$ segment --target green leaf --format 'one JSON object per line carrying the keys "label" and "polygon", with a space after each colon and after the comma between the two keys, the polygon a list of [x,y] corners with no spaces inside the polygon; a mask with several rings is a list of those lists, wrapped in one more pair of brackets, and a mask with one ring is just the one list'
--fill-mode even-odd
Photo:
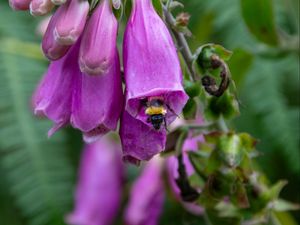
{"label": "green leaf", "polygon": [[234,95],[230,94],[227,90],[223,95],[219,97],[215,97],[209,96],[208,99],[207,106],[205,109],[205,116],[209,119],[217,119],[221,117],[219,116],[222,116],[227,119],[230,119],[238,115],[239,115],[239,108],[238,103]]}
{"label": "green leaf", "polygon": [[193,82],[185,80],[184,82],[184,86],[185,92],[190,96],[188,97],[193,98],[199,95],[200,95],[201,91],[201,86],[200,82]]}
{"label": "green leaf", "polygon": [[238,135],[234,134],[227,134],[229,135],[224,135],[220,136],[219,141],[217,146],[218,152],[221,158],[229,167],[238,167],[241,162],[245,154],[240,137]]}
{"label": "green leaf", "polygon": [[190,98],[183,109],[183,114],[185,119],[195,119],[197,111],[197,104],[195,100],[191,98]]}
{"label": "green leaf", "polygon": [[278,44],[278,38],[277,34],[274,20],[273,5],[273,0],[241,0],[241,8],[243,17],[249,29],[256,38],[261,41],[267,44],[274,46]]}
{"label": "green leaf", "polygon": [[131,14],[132,6],[132,0],[125,0],[124,7],[124,13],[127,18],[129,18]]}
{"label": "green leaf", "polygon": [[197,174],[203,177],[207,177],[202,175],[205,168],[205,164],[207,160],[207,156],[205,156],[201,155],[201,151],[193,152],[194,151],[189,151],[188,154],[189,159],[195,170]]}
{"label": "green leaf", "polygon": [[216,225],[240,225],[241,223],[241,218],[235,217],[220,217],[220,215],[218,211],[216,210],[206,210],[207,217],[209,221],[209,224]]}
{"label": "green leaf", "polygon": [[242,84],[244,80],[246,75],[250,68],[253,62],[253,55],[249,52],[243,49],[239,48],[235,49],[234,48],[233,54],[228,63],[228,65],[230,69],[232,78],[238,87]]}
{"label": "green leaf", "polygon": [[238,135],[242,143],[243,148],[249,152],[253,150],[254,150],[255,146],[257,142],[252,136],[247,133],[239,133]]}
{"label": "green leaf", "polygon": [[299,204],[295,204],[282,199],[279,199],[275,200],[272,204],[272,208],[276,211],[281,211],[279,212],[294,210],[299,210],[300,207]]}

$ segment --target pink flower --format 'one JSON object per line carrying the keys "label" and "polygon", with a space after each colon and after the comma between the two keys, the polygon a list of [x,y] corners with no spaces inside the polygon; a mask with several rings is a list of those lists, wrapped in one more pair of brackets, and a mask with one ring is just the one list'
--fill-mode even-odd
{"label": "pink flower", "polygon": [[114,143],[106,136],[93,144],[87,145],[83,152],[80,166],[79,179],[76,190],[75,199],[75,207],[73,212],[67,216],[66,220],[68,224],[77,225],[111,225],[118,212],[121,200],[123,173],[123,169],[120,152],[120,146]]}
{"label": "pink flower", "polygon": [[[153,8],[151,0],[135,0],[133,6],[132,12],[128,22],[124,36],[123,49],[124,72],[126,84],[126,103],[125,110],[132,116],[150,126],[155,125],[151,124],[151,119],[162,122],[159,117],[153,118],[149,118],[150,114],[146,112],[146,107],[153,98],[158,98],[164,108],[160,110],[166,119],[165,122],[169,125],[180,113],[186,102],[188,97],[184,91],[182,84],[182,75],[178,56],[172,38],[167,28],[164,23]],[[161,127],[156,125],[155,130]]]}
{"label": "pink flower", "polygon": [[28,10],[29,8],[29,7],[31,0],[9,0],[9,4],[12,9],[17,10]]}
{"label": "pink flower", "polygon": [[158,225],[158,221],[163,208],[164,199],[165,197],[163,184],[162,173],[162,163],[161,159],[155,158],[148,163],[145,167],[141,175],[137,179],[133,185],[131,191],[128,205],[127,205],[125,213],[125,221],[126,225]]}
{"label": "pink flower", "polygon": [[73,92],[75,85],[79,81],[81,74],[79,68],[76,64],[78,56],[78,44],[71,48],[67,55],[60,59],[51,63],[47,71],[39,85],[33,97],[34,110],[35,114],[40,115],[46,116],[55,123],[54,127],[48,132],[49,136],[62,127],[69,123],[70,118],[72,110],[72,102]]}
{"label": "pink flower", "polygon": [[62,11],[55,25],[54,31],[54,35],[55,39],[59,44],[64,45],[72,45],[77,41],[81,34],[84,28],[89,10],[89,4],[87,0],[68,0],[65,4],[61,5],[58,10]]}
{"label": "pink flower", "polygon": [[111,130],[115,130],[123,107],[123,96],[121,82],[119,60],[116,52],[113,64],[109,71],[103,76],[98,76],[92,77],[82,73],[79,68],[78,61],[80,39],[69,51],[64,57],[51,63],[47,72],[34,95],[33,101],[36,114],[41,114],[52,120],[55,124],[53,128],[49,131],[49,135],[53,134],[58,129],[70,123],[76,128],[80,129],[84,135],[84,139],[88,142],[93,141]]}
{"label": "pink flower", "polygon": [[53,9],[54,5],[51,1],[52,0],[32,0],[30,4],[30,13],[35,16],[40,16],[44,15],[48,13]]}
{"label": "pink flower", "polygon": [[71,122],[74,127],[80,129],[84,134],[84,138],[86,142],[91,142],[111,130],[115,130],[120,116],[123,105],[123,97],[121,81],[120,68],[118,54],[119,53],[115,52],[115,57],[109,70],[102,76],[90,76],[85,74],[81,74],[80,80],[74,90]]}
{"label": "pink flower", "polygon": [[79,56],[79,60],[81,71],[90,75],[99,75],[107,73],[107,72],[113,64],[114,58],[115,58],[118,23],[114,15],[110,4],[110,0],[103,0],[100,4],[94,11],[88,22],[83,35],[82,39],[80,52]]}
{"label": "pink flower", "polygon": [[120,135],[122,143],[123,155],[123,159],[132,163],[137,164],[142,160],[149,160],[155,155],[160,152],[165,148],[166,136],[166,131],[158,132],[145,124],[139,120],[134,118],[126,111],[124,111],[121,118]]}
{"label": "pink flower", "polygon": [[48,25],[42,41],[42,48],[43,52],[48,59],[51,60],[57,60],[61,58],[67,53],[71,46],[63,45],[57,42],[54,37],[54,30],[57,22],[64,12],[61,8],[58,8],[57,10],[52,16]]}

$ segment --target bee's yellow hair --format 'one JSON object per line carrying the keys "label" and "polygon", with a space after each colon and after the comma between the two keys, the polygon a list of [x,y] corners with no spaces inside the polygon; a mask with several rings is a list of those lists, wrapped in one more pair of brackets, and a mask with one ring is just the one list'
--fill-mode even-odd
{"label": "bee's yellow hair", "polygon": [[166,109],[162,106],[159,107],[151,106],[147,108],[145,112],[147,115],[151,115],[160,114],[165,115],[167,113]]}

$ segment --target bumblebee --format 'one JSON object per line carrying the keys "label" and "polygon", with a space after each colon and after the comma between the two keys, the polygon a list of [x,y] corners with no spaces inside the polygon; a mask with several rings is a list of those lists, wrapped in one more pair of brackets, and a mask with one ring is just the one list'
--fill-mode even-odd
{"label": "bumblebee", "polygon": [[166,129],[166,117],[167,111],[164,105],[163,99],[158,97],[151,97],[145,102],[144,103],[146,107],[145,112],[146,116],[147,114],[148,116],[147,122],[152,124],[152,125],[155,130],[159,130],[163,122]]}

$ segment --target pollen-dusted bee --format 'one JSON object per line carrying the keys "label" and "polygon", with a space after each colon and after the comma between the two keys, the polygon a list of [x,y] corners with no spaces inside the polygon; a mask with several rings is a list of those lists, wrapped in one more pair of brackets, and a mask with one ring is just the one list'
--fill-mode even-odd
{"label": "pollen-dusted bee", "polygon": [[144,99],[144,105],[146,106],[145,113],[145,114],[149,116],[147,120],[147,122],[151,123],[153,127],[155,130],[159,130],[163,122],[166,129],[166,119],[165,115],[167,114],[167,111],[165,107],[163,99],[159,97],[151,97],[146,100],[146,102]]}

